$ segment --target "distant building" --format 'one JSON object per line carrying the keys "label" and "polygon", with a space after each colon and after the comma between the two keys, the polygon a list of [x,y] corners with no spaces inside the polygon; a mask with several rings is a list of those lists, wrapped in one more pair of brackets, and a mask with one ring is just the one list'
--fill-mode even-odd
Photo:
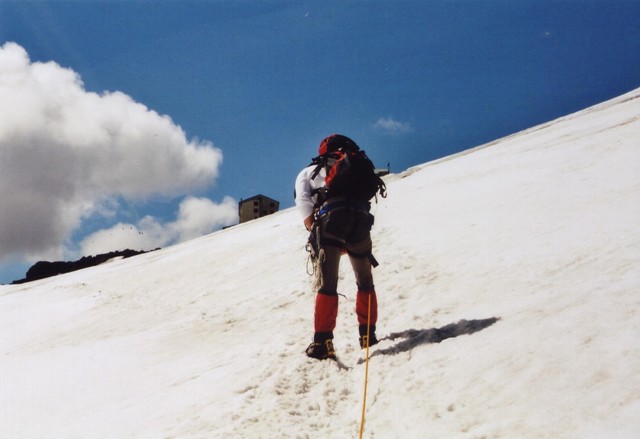
{"label": "distant building", "polygon": [[239,202],[239,222],[242,223],[268,215],[277,212],[279,208],[279,203],[280,202],[260,194]]}

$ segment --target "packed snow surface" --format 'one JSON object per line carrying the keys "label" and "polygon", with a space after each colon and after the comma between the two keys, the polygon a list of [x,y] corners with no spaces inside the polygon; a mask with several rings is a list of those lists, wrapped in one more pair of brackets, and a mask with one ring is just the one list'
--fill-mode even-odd
{"label": "packed snow surface", "polygon": [[[640,88],[618,98],[466,152],[386,177],[389,196],[375,205],[374,252],[381,264],[374,272],[380,307],[378,333],[383,341],[371,350],[363,437],[372,438],[638,438],[640,430]],[[29,284],[0,287],[0,438],[358,438],[362,418],[365,356],[357,345],[354,280],[346,257],[341,265],[340,310],[334,341],[340,362],[311,360],[303,354],[313,332],[314,291],[306,271],[305,232],[298,213],[291,209],[166,249]]]}

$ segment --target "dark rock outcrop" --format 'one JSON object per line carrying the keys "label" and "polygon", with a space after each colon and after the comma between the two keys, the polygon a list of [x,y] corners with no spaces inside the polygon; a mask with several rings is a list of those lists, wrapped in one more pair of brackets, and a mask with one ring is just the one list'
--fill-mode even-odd
{"label": "dark rock outcrop", "polygon": [[137,251],[128,249],[91,256],[87,256],[75,261],[57,261],[53,262],[45,261],[39,261],[29,268],[24,279],[13,281],[12,284],[20,284],[78,270],[94,266],[101,264],[111,259],[118,257],[126,258],[145,253],[147,251]]}

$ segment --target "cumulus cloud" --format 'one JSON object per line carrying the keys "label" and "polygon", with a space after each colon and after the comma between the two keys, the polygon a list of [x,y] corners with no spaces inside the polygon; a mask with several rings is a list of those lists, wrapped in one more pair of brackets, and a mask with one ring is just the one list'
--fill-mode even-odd
{"label": "cumulus cloud", "polygon": [[108,229],[101,230],[86,237],[81,244],[81,253],[87,255],[93,255],[123,249],[148,250],[169,245],[198,237],[212,232],[224,226],[238,223],[238,206],[236,201],[230,197],[225,197],[221,204],[217,204],[207,198],[187,197],[180,204],[178,214],[174,222],[162,223],[150,216],[143,217],[137,224],[119,223]]}
{"label": "cumulus cloud", "polygon": [[413,129],[409,122],[402,122],[395,120],[391,117],[382,117],[377,120],[373,125],[374,128],[384,132],[388,134],[401,134],[411,132],[413,131]]}
{"label": "cumulus cloud", "polygon": [[[118,199],[145,199],[153,195],[180,196],[212,184],[217,177],[223,153],[210,142],[190,139],[168,116],[161,115],[120,92],[93,93],[85,90],[79,74],[54,62],[31,62],[26,51],[14,42],[0,46],[0,200],[2,211],[0,218],[0,261],[18,256],[61,257],[63,244],[84,217],[112,213],[118,210]],[[189,199],[185,208],[185,219],[195,203],[193,199]],[[183,236],[187,236],[189,227],[185,227]]]}

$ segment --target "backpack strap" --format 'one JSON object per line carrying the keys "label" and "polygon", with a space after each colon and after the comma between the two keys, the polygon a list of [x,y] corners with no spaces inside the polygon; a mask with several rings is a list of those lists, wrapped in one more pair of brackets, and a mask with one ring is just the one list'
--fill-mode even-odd
{"label": "backpack strap", "polygon": [[311,175],[311,180],[315,179],[324,165],[322,163],[318,163],[315,168]]}
{"label": "backpack strap", "polygon": [[312,158],[311,164],[308,166],[316,165],[315,169],[314,170],[311,175],[312,180],[316,178],[320,171],[323,167],[327,168],[328,157],[329,159],[328,155],[322,155]]}
{"label": "backpack strap", "polygon": [[[321,170],[324,168],[327,173],[329,172],[328,160],[336,155],[330,154],[324,154],[316,157],[312,159],[311,165],[316,165],[310,177],[312,181],[317,177]],[[314,207],[318,210],[326,200],[326,195],[329,188],[323,187],[314,189],[311,193],[317,200]]]}

